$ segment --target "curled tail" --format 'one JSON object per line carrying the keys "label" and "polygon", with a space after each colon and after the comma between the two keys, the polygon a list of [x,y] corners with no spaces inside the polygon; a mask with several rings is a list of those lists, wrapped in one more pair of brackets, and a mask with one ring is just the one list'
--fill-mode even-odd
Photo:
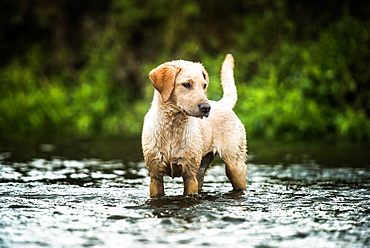
{"label": "curled tail", "polygon": [[221,82],[223,90],[223,96],[221,100],[218,102],[220,102],[224,105],[228,106],[233,109],[237,101],[237,90],[235,84],[233,72],[234,66],[234,59],[232,55],[231,54],[227,54],[224,61],[222,65],[221,74]]}

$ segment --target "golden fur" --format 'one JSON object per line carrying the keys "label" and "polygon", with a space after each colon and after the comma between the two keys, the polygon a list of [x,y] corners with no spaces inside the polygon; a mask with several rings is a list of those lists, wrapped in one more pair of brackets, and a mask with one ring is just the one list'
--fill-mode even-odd
{"label": "golden fur", "polygon": [[149,75],[155,89],[152,105],[145,117],[142,135],[142,146],[144,158],[150,177],[150,197],[159,197],[164,195],[163,178],[164,174],[174,177],[181,176],[184,181],[184,195],[189,195],[200,192],[203,182],[204,173],[216,154],[219,154],[226,164],[226,174],[235,190],[246,190],[246,136],[244,127],[232,109],[236,105],[237,95],[233,74],[234,60],[232,55],[227,55],[222,66],[221,77],[224,94],[220,101],[208,101],[206,93],[209,80],[208,75],[203,66],[198,63],[180,60],[165,63],[152,70]]}

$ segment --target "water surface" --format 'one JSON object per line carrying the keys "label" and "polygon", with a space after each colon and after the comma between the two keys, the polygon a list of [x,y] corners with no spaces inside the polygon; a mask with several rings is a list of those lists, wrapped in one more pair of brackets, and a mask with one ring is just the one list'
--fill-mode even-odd
{"label": "water surface", "polygon": [[[158,199],[148,199],[148,176],[140,154],[140,145],[136,140],[129,143],[116,140],[81,140],[75,141],[66,139],[58,143],[41,141],[15,144],[2,143],[0,159],[0,247],[191,247],[366,247],[370,246],[370,171],[366,153],[362,157],[360,145],[353,154],[348,148],[346,155],[342,154],[343,147],[313,146],[280,147],[274,154],[272,145],[262,145],[251,151],[248,176],[248,189],[244,195],[229,195],[231,187],[225,176],[223,164],[219,160],[207,171],[204,187],[205,194],[191,197],[182,197],[182,180],[166,178],[166,196]],[[351,154],[354,161],[351,165]]]}

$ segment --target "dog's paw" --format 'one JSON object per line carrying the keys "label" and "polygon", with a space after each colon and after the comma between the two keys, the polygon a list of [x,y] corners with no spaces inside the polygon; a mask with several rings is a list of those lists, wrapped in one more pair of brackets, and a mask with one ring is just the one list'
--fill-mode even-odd
{"label": "dog's paw", "polygon": [[237,198],[245,194],[244,190],[242,189],[232,189],[234,190],[230,191],[223,196],[225,196],[229,198]]}

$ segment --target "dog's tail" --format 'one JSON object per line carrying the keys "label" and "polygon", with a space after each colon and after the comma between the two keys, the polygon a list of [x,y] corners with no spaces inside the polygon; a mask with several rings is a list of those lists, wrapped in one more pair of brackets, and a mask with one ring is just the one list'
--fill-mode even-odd
{"label": "dog's tail", "polygon": [[221,74],[221,82],[223,90],[223,96],[221,100],[220,101],[223,105],[227,105],[233,109],[237,101],[237,90],[235,85],[233,69],[234,69],[234,59],[232,55],[231,54],[227,54],[224,61],[222,65]]}

